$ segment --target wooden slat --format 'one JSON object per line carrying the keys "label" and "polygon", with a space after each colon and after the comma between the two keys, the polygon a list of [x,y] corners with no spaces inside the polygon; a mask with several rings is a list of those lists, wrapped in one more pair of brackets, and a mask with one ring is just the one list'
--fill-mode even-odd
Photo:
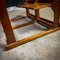
{"label": "wooden slat", "polygon": [[40,38],[50,33],[54,32],[58,30],[60,30],[60,27],[53,29],[40,33],[27,38],[25,38],[14,43],[7,45],[6,46],[6,50],[8,50],[14,48],[18,46],[26,43],[34,40],[38,38]]}
{"label": "wooden slat", "polygon": [[[41,17],[40,16],[38,20],[43,23],[52,27],[53,29],[54,25],[54,20],[52,21],[46,19]],[[34,17],[36,16],[32,14],[29,15],[33,17]],[[60,23],[58,23],[59,25],[57,26],[60,26]],[[32,19],[30,17],[28,18]],[[55,16],[55,18],[56,18],[56,17]],[[36,18],[34,18],[34,19],[35,19]],[[57,20],[56,19],[56,21],[57,21]]]}
{"label": "wooden slat", "polygon": [[[44,20],[51,23],[54,24],[54,19],[53,21],[47,20],[49,19],[41,18],[40,16],[40,19]],[[59,25],[57,26],[60,26],[60,23],[58,23]],[[53,27],[55,25],[51,26]]]}
{"label": "wooden slat", "polygon": [[[46,23],[46,24],[51,26],[52,27],[53,27],[54,21],[55,20],[51,21],[50,20],[40,17],[39,16],[39,20],[41,20],[41,22]],[[30,17],[31,20],[32,18],[31,19],[30,16],[31,16],[35,19],[34,17],[36,16],[32,14],[30,14],[29,19]],[[60,22],[59,25],[60,27]]]}
{"label": "wooden slat", "polygon": [[[40,19],[40,16],[37,20],[43,23],[52,27],[53,27],[53,24],[46,20],[42,19]],[[35,15],[31,14],[29,15],[35,17]],[[30,19],[31,19],[31,18],[30,17]],[[35,18],[34,17],[34,19],[35,19]]]}
{"label": "wooden slat", "polygon": [[16,22],[14,21],[20,20],[28,17],[22,16],[24,17],[20,17],[11,19],[11,22]]}
{"label": "wooden slat", "polygon": [[15,29],[23,27],[29,25],[33,23],[33,21],[23,24],[18,25],[14,26],[12,26],[12,29]]}
{"label": "wooden slat", "polygon": [[44,20],[40,19],[39,20],[40,22],[45,23],[45,24],[50,26],[53,27],[53,24]]}

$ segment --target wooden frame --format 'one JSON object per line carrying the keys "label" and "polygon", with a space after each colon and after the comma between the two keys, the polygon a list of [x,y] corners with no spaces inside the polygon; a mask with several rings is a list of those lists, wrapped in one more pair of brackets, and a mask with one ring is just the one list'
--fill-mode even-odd
{"label": "wooden frame", "polygon": [[[35,0],[35,3],[33,4],[29,4],[26,2],[27,3],[22,6],[20,5],[17,7],[21,7],[26,8],[27,17],[33,16],[34,18],[34,15],[30,14],[29,9],[31,9],[35,10],[35,15],[37,21],[38,19],[38,23],[39,21],[42,22],[42,20],[44,24],[45,23],[47,25],[51,25],[51,27],[55,28],[59,26],[59,5],[60,7],[59,3],[60,1],[58,0],[56,0],[52,3],[37,3],[38,0]],[[51,6],[54,12],[54,20],[52,25],[51,21],[47,20],[46,21],[43,17],[43,20],[39,19],[42,17],[38,17],[39,15],[39,9],[46,7],[49,7],[47,6]],[[30,0],[26,0],[28,1]],[[55,10],[55,8],[56,8],[56,9]],[[49,22],[48,23],[48,21],[49,21]]]}
{"label": "wooden frame", "polygon": [[[54,29],[52,29],[48,31],[34,35],[30,37],[17,41],[16,40],[13,33],[13,29],[14,29],[28,25],[32,23],[32,22],[27,23],[22,25],[16,26],[12,28],[9,18],[6,8],[4,2],[4,0],[1,0],[0,3],[0,17],[1,21],[5,34],[7,38],[6,43],[7,43],[6,47],[6,51],[7,50],[14,48],[18,46],[26,43],[30,41],[32,41],[38,38],[46,35],[50,33],[54,32],[58,30],[60,30],[60,27],[58,27]],[[34,19],[37,19],[38,17],[36,14],[35,18],[36,16],[37,18]],[[29,13],[28,14],[27,12],[27,14],[29,18]],[[29,11],[28,10],[27,8],[28,13]],[[38,12],[35,13],[38,14]],[[16,18],[15,22],[17,20]],[[1,13],[1,11],[2,11],[2,12]],[[34,21],[33,20],[33,22],[34,22]]]}

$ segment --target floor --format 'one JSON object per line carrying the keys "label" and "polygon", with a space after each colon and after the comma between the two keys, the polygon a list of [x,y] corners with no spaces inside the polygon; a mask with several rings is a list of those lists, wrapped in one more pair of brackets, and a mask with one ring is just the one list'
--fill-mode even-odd
{"label": "floor", "polygon": [[[4,47],[6,44],[6,39],[2,26],[0,21],[0,60],[60,60],[60,30],[53,33],[47,35],[43,37],[39,38],[35,40],[25,44],[17,47],[8,51],[6,51],[5,52]],[[21,28],[14,30],[14,33],[16,40],[19,39],[17,40],[25,38],[28,36],[28,37],[35,34],[41,32],[49,30],[48,29],[36,23],[33,24],[22,28]],[[26,14],[24,9],[21,8],[20,10],[18,9],[13,11],[9,11],[9,17],[12,18],[17,15],[20,15],[21,13],[22,16]],[[11,25],[21,24],[26,22],[27,20],[27,22],[32,20],[28,19],[27,17],[26,19],[22,19],[22,21],[18,21],[13,23],[12,21]]]}

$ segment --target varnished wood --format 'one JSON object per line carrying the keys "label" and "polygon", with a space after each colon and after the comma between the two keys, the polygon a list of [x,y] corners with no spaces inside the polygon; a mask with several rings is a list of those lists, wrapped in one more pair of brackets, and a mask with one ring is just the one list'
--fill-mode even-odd
{"label": "varnished wood", "polygon": [[23,27],[28,25],[33,24],[33,21],[23,24],[18,25],[14,26],[12,26],[12,29],[15,29]]}
{"label": "varnished wood", "polygon": [[[12,29],[12,28],[9,18],[8,13],[7,15],[7,11],[5,5],[4,0],[1,0],[0,3],[0,19],[5,33],[7,38],[7,39],[6,43],[7,41],[6,50],[7,50],[11,49],[23,44],[28,42],[31,41],[35,40],[36,39],[44,36],[50,33],[54,32],[58,30],[60,30],[60,27],[58,27],[59,21],[59,17],[60,13],[59,15],[60,11],[59,8],[60,10],[60,6],[58,5],[59,3],[60,1],[58,0],[55,1],[58,2],[58,3],[53,2],[57,5],[54,6],[58,8],[57,9],[53,8],[52,8],[55,13],[54,22],[53,23],[49,23],[45,21],[45,22],[42,20],[39,21],[49,24],[54,27],[55,29],[53,29],[40,33],[26,38],[18,41],[16,41],[13,33],[13,30],[14,29],[28,25],[34,22],[35,21],[24,24],[12,27],[14,28]],[[45,6],[44,3],[40,5],[38,4],[40,3],[36,3],[37,1],[38,0],[35,0],[35,3],[33,4],[30,5],[28,4],[23,7],[26,8],[27,16],[29,17],[31,15],[29,11],[29,9],[34,9],[35,11],[35,18],[34,16],[35,20],[39,20],[40,19],[39,14],[39,9],[42,8],[49,6],[50,6],[50,4],[48,5],[46,4]],[[16,18],[16,20],[15,21],[19,19],[21,18]],[[29,0],[25,0],[27,1]],[[26,4],[26,3],[25,2],[25,4]],[[54,5],[54,4],[53,3],[53,5]],[[2,11],[2,12],[1,13],[1,11]],[[57,13],[57,11],[58,11],[58,12]],[[52,25],[52,24],[53,24],[54,25]],[[58,28],[56,28],[56,27],[57,27]]]}
{"label": "varnished wood", "polygon": [[9,50],[18,46],[26,43],[34,40],[41,37],[51,33],[56,31],[59,30],[60,30],[59,26],[58,28],[52,29],[48,31],[36,34],[36,35],[31,36],[27,38],[25,38],[16,42],[6,46],[6,50]]}
{"label": "varnished wood", "polygon": [[[51,6],[51,4],[49,3],[35,3],[30,5],[28,4],[27,4],[23,6],[22,7],[26,8],[26,12],[28,17],[32,15],[29,13],[29,9],[34,9],[35,11],[35,21],[39,20],[38,16],[39,18],[39,9],[42,8],[49,6]],[[44,21],[43,22],[48,24],[52,26],[52,24]],[[22,6],[17,6],[20,7]],[[42,20],[41,19],[41,21],[42,21]]]}
{"label": "varnished wood", "polygon": [[[38,17],[37,21],[38,19],[38,22],[42,22],[42,23],[47,25],[53,27],[53,22],[50,21],[43,18]],[[35,19],[35,15],[31,14],[30,14],[29,18],[33,20],[34,19]],[[31,16],[34,17],[34,18],[30,18]]]}
{"label": "varnished wood", "polygon": [[30,14],[29,9],[26,8],[26,12],[27,18]]}
{"label": "varnished wood", "polygon": [[51,6],[54,12],[54,26],[53,24],[54,28],[58,26],[59,26],[59,22],[60,10],[60,0],[55,0],[55,1]]}
{"label": "varnished wood", "polygon": [[3,28],[7,39],[6,41],[8,45],[9,44],[16,42],[13,32],[10,22],[9,17],[7,13],[6,7],[4,1],[5,0],[1,0],[0,3],[0,17]]}
{"label": "varnished wood", "polygon": [[46,7],[51,6],[51,3],[37,3],[33,4],[29,5],[31,4],[20,5],[16,6],[19,7],[22,8],[20,7],[31,9],[38,9]]}
{"label": "varnished wood", "polygon": [[[32,4],[32,2],[30,2],[30,5],[27,1],[26,4],[22,5],[23,6],[18,5],[18,7],[22,7],[28,9],[28,10],[29,11],[29,9],[34,9],[35,11],[35,19],[38,20],[37,15],[38,14],[39,16],[39,14],[38,10],[45,7],[51,6],[54,12],[54,16],[53,27],[54,28],[59,26],[59,19],[60,7],[60,0],[51,0],[53,1],[50,0],[51,3],[45,3],[50,1],[47,0],[35,0],[36,2]],[[25,12],[28,14],[29,13],[28,11],[27,13],[27,11]],[[49,22],[46,23],[49,24]],[[43,21],[45,22],[44,19]],[[26,15],[28,16],[29,16],[29,15]],[[29,1],[30,0],[28,0],[28,1]],[[39,1],[39,2],[38,3],[38,1]],[[53,3],[52,4],[52,2],[53,2]],[[58,13],[58,11],[59,11],[59,12]],[[42,21],[42,20],[41,19],[41,21]]]}
{"label": "varnished wood", "polygon": [[39,9],[37,10],[35,10],[35,18],[37,22],[39,15]]}
{"label": "varnished wood", "polygon": [[59,14],[58,9],[54,14],[54,25],[53,26],[54,28],[59,26]]}
{"label": "varnished wood", "polygon": [[11,22],[16,22],[14,21],[21,20],[26,18],[28,17],[23,16],[21,17],[19,17],[11,19]]}

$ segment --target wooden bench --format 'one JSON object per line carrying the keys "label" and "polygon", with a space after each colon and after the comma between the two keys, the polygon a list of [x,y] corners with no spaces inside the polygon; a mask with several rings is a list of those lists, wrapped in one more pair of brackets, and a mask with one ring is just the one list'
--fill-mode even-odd
{"label": "wooden bench", "polygon": [[[8,50],[18,46],[26,43],[30,41],[32,41],[36,39],[46,35],[50,33],[54,32],[60,29],[60,27],[56,26],[54,27],[58,27],[57,28],[49,30],[45,32],[39,33],[35,35],[31,36],[21,40],[17,41],[16,40],[13,33],[13,29],[17,29],[17,28],[25,26],[31,24],[33,22],[30,22],[26,24],[20,25],[13,28],[12,28],[10,20],[7,12],[6,7],[4,2],[6,1],[2,0],[0,2],[0,19],[5,33],[7,40],[6,41],[7,45],[6,46],[6,50]],[[58,18],[56,17],[60,11],[59,10],[60,8],[56,10],[54,9],[57,15],[55,15],[56,19],[55,17],[55,23],[53,24],[57,24],[56,20],[57,22],[58,20]],[[30,14],[29,15],[29,10],[28,9],[30,8],[26,8],[27,12],[27,14],[28,18]],[[35,6],[34,8],[36,12],[36,14],[39,14],[39,10],[38,12],[35,8],[36,8]],[[34,16],[36,21],[37,21],[39,16]],[[35,2],[34,6],[37,4]],[[49,4],[46,5],[51,6]],[[44,7],[46,6],[44,5],[43,5]],[[60,7],[59,4],[58,7]],[[36,7],[38,8],[40,8],[40,7]],[[58,3],[59,3],[60,2],[58,2]],[[58,12],[57,13],[57,11],[58,11]],[[58,0],[57,0],[57,1],[58,1]]]}

